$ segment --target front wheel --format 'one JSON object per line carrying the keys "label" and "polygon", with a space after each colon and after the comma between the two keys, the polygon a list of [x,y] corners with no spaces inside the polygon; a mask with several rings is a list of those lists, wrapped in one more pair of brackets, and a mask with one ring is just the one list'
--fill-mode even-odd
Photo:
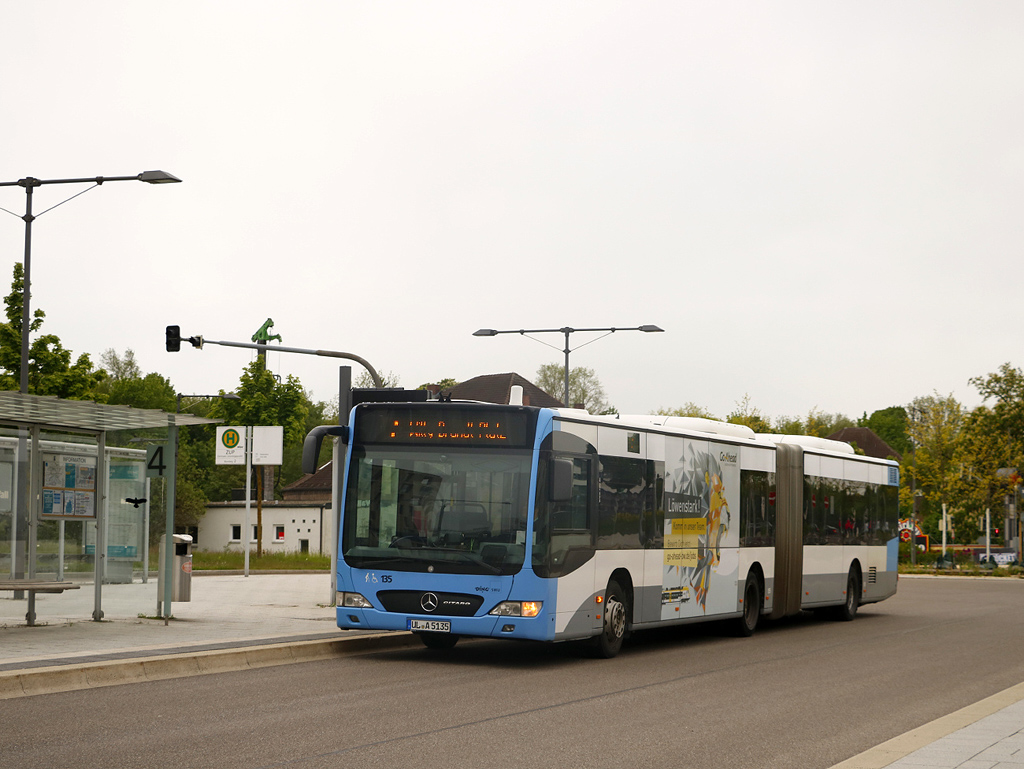
{"label": "front wheel", "polygon": [[416,632],[415,634],[428,649],[437,650],[445,650],[453,648],[459,640],[459,636],[455,634],[428,632]]}
{"label": "front wheel", "polygon": [[755,574],[751,573],[747,577],[743,597],[742,616],[736,620],[735,630],[740,637],[749,637],[754,633],[759,623],[762,605],[760,582]]}
{"label": "front wheel", "polygon": [[596,656],[604,658],[612,658],[619,652],[626,634],[628,621],[628,598],[625,592],[615,580],[610,580],[605,594],[602,632],[593,641],[593,648]]}

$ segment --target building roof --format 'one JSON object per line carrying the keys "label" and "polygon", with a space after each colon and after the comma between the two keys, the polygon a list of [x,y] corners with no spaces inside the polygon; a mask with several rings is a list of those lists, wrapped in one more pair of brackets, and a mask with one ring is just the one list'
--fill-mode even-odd
{"label": "building roof", "polygon": [[282,495],[286,500],[298,497],[307,499],[312,496],[326,494],[327,499],[330,499],[332,486],[332,462],[329,461],[312,474],[305,475],[282,489]]}
{"label": "building roof", "polygon": [[539,407],[561,408],[563,405],[560,400],[550,395],[519,374],[513,373],[492,374],[478,376],[456,385],[446,394],[457,400],[471,400],[502,404],[508,404],[512,385],[523,386],[524,395],[523,400],[524,405]]}
{"label": "building roof", "polygon": [[890,459],[901,460],[901,455],[870,429],[865,427],[847,427],[826,437],[829,439],[854,444],[867,456],[882,459]]}

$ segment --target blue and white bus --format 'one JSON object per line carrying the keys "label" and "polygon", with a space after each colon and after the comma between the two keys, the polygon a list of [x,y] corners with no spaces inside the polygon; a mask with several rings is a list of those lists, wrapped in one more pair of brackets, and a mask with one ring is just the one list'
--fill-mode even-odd
{"label": "blue and white bus", "polygon": [[[777,618],[809,609],[827,609],[841,619],[852,620],[859,606],[893,596],[897,585],[899,467],[895,462],[858,456],[848,444],[800,436],[756,435],[746,427],[703,419],[656,416],[595,416],[579,410],[451,401],[363,403],[352,409],[348,426],[339,429],[345,455],[337,565],[337,621],[340,628],[413,631],[430,648],[451,648],[461,636],[553,641],[585,640],[599,656],[612,657],[632,630],[728,618],[742,636],[752,634],[762,616]],[[306,439],[318,446],[326,428]]]}

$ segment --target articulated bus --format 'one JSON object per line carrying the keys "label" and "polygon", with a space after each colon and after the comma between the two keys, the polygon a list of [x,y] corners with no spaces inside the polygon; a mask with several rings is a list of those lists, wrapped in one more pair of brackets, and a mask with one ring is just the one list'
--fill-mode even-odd
{"label": "articulated bus", "polygon": [[337,624],[342,628],[413,631],[430,648],[452,648],[461,636],[584,642],[600,657],[613,657],[631,630],[711,620],[729,620],[740,635],[752,635],[762,617],[777,618],[808,610],[826,609],[840,619],[853,620],[859,606],[893,596],[897,586],[899,468],[895,462],[857,456],[848,444],[801,436],[756,435],[746,427],[709,420],[658,416],[593,416],[584,411],[454,401],[359,403],[344,428],[317,428],[307,439],[307,457],[326,431],[342,436],[345,458],[337,564]]}

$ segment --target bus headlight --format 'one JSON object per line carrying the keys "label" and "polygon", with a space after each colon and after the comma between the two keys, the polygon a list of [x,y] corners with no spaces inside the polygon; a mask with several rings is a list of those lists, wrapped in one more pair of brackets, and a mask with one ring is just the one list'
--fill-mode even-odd
{"label": "bus headlight", "polygon": [[338,591],[336,597],[336,605],[340,607],[367,609],[372,608],[372,604],[364,597],[360,594],[356,593]]}
{"label": "bus headlight", "polygon": [[536,601],[504,601],[489,612],[490,615],[501,616],[534,617],[538,616],[542,607],[542,602]]}

